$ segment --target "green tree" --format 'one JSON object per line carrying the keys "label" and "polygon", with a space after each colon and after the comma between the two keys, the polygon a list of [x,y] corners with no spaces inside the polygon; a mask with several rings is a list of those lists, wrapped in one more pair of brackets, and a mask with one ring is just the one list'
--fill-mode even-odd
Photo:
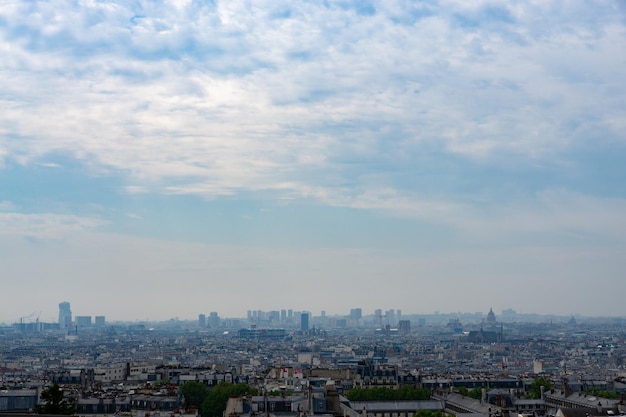
{"label": "green tree", "polygon": [[419,410],[412,416],[415,417],[453,417],[452,415],[444,412],[440,410],[433,411],[429,410]]}
{"label": "green tree", "polygon": [[602,390],[601,390],[597,388],[589,388],[585,390],[585,392],[591,395],[602,398],[611,399],[617,399],[621,397],[620,393],[610,391]]}
{"label": "green tree", "polygon": [[234,384],[223,382],[213,388],[205,398],[201,406],[200,410],[202,417],[222,417],[224,411],[225,411],[229,397],[234,396],[238,396],[247,394],[256,395],[257,391],[253,389],[247,384],[242,383]]}
{"label": "green tree", "polygon": [[385,387],[361,388],[355,388],[349,391],[345,396],[351,401],[389,401],[412,400],[428,400],[431,394],[429,390],[408,386],[402,386],[401,388],[395,389]]}
{"label": "green tree", "polygon": [[480,388],[474,388],[468,392],[468,396],[471,398],[479,400],[482,398],[482,389]]}
{"label": "green tree", "polygon": [[527,399],[541,399],[541,386],[546,391],[552,388],[552,384],[551,384],[550,380],[543,377],[538,377],[532,382],[530,387],[526,396]]}
{"label": "green tree", "polygon": [[180,389],[185,399],[185,403],[187,407],[196,407],[199,409],[209,393],[209,389],[202,382],[196,381],[190,381],[183,384]]}
{"label": "green tree", "polygon": [[481,399],[482,395],[482,389],[480,388],[474,388],[471,390],[465,387],[459,387],[458,390],[459,393],[464,396],[467,396],[474,399]]}
{"label": "green tree", "polygon": [[36,411],[41,414],[70,415],[76,411],[76,399],[73,397],[65,398],[63,391],[57,383],[54,383],[53,385],[43,390],[41,394],[41,398],[44,402],[36,407]]}

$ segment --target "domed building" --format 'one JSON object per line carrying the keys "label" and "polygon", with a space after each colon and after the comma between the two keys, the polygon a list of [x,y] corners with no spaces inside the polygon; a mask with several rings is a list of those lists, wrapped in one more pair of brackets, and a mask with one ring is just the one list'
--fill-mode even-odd
{"label": "domed building", "polygon": [[503,331],[502,324],[498,325],[495,314],[491,307],[486,318],[482,323],[479,330],[473,330],[468,333],[468,341],[476,343],[493,343],[503,341]]}

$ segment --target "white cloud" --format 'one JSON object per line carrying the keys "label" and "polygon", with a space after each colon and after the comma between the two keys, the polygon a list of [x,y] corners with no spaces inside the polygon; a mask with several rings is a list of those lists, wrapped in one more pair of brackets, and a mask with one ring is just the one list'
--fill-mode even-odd
{"label": "white cloud", "polygon": [[[404,7],[394,3],[368,19],[340,9],[314,4],[295,5],[290,18],[267,20],[266,13],[277,5],[257,4],[251,8],[240,2],[219,2],[215,11],[208,7],[197,11],[191,2],[173,5],[84,3],[77,7],[68,2],[54,5],[36,2],[24,36],[12,33],[8,27],[2,38],[8,60],[4,62],[4,89],[13,97],[3,117],[6,132],[32,139],[21,145],[9,144],[12,152],[34,156],[56,149],[71,149],[80,155],[94,155],[101,163],[127,167],[129,155],[143,154],[155,167],[140,159],[131,167],[133,174],[155,176],[162,166],[164,175],[208,175],[193,168],[195,146],[225,152],[226,161],[248,154],[258,154],[268,145],[266,138],[298,137],[301,142],[314,141],[315,132],[333,120],[340,123],[354,122],[357,135],[368,135],[368,122],[397,124],[409,140],[438,139],[448,141],[455,152],[472,153],[510,147],[525,153],[552,147],[559,138],[553,120],[575,116],[585,108],[616,111],[615,103],[602,103],[606,96],[593,90],[600,83],[612,82],[619,88],[623,68],[613,56],[624,44],[624,26],[606,16],[602,33],[596,33],[578,13],[576,24],[557,21],[557,17],[538,16],[531,3],[509,9],[519,20],[508,25],[527,40],[516,44],[489,26],[473,28],[453,26],[454,15],[475,12],[493,4],[445,5],[410,26],[391,23],[390,17],[400,15]],[[551,33],[541,39],[530,38],[534,33],[525,33],[545,18],[554,23]],[[27,10],[15,5],[2,12],[9,21],[17,21]],[[587,75],[591,80],[583,95],[571,78]],[[291,152],[299,153],[301,145],[282,141],[269,147],[272,151],[288,145]],[[411,84],[424,86],[418,95],[405,92]],[[265,154],[267,162],[285,163],[271,154]],[[336,141],[344,141],[343,134],[334,134]],[[304,60],[290,55],[302,51]],[[422,133],[410,132],[418,124]],[[474,85],[487,79],[490,85]],[[201,155],[206,162],[212,155]]]}
{"label": "white cloud", "polygon": [[15,238],[22,238],[40,240],[61,240],[71,236],[77,233],[98,228],[106,224],[105,221],[95,218],[82,217],[74,215],[67,215],[50,213],[28,214],[13,212],[0,212],[0,236]]}
{"label": "white cloud", "polygon": [[419,197],[419,195],[409,195],[393,189],[371,189],[356,193],[352,190],[330,190],[326,188],[298,190],[303,197],[315,199],[331,206],[373,210],[447,227],[456,231],[458,242],[497,245],[502,242],[521,246],[552,245],[577,245],[593,241],[597,244],[623,246],[626,242],[626,199],[593,197],[560,189],[547,189],[538,193],[531,199],[524,199],[519,201],[483,204],[450,198]]}
{"label": "white cloud", "polygon": [[[153,192],[200,195],[210,198],[247,191],[272,190],[278,199],[304,195],[332,205],[383,209],[395,212],[447,213],[451,210],[466,211],[471,203],[454,204],[455,196],[433,196],[394,181],[387,173],[400,160],[410,165],[431,145],[452,154],[489,163],[503,154],[515,154],[528,161],[548,159],[571,146],[593,140],[609,143],[623,142],[624,67],[621,51],[626,47],[625,24],[607,4],[528,2],[506,5],[496,2],[447,2],[443,3],[393,2],[377,5],[375,15],[364,16],[339,4],[276,2],[224,2],[203,6],[192,3],[120,2],[12,3],[0,12],[7,23],[0,33],[0,48],[3,53],[0,106],[0,160],[9,158],[27,164],[55,151],[70,153],[94,169],[121,172],[128,178],[128,193]],[[20,28],[9,22],[25,22]]]}
{"label": "white cloud", "polygon": [[8,201],[0,201],[0,211],[11,211],[16,209],[16,207],[12,202]]}

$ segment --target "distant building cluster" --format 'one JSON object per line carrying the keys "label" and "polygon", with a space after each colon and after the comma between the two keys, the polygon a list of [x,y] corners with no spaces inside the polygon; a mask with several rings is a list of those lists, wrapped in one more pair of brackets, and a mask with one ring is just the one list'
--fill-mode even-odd
{"label": "distant building cluster", "polygon": [[61,329],[66,329],[69,331],[89,328],[94,327],[103,327],[106,323],[105,316],[96,316],[92,322],[92,316],[77,315],[72,321],[72,313],[70,303],[66,301],[63,302],[59,303],[59,315],[58,324]]}
{"label": "distant building cluster", "polygon": [[82,329],[94,328],[103,328],[106,324],[106,320],[104,315],[96,316],[92,322],[92,316],[75,316],[73,319],[70,303],[65,301],[58,304],[58,319],[57,323],[52,323],[40,322],[38,317],[34,318],[30,317],[25,321],[23,317],[18,323],[14,323],[13,327],[17,330],[25,332],[42,332],[52,330],[63,330],[69,333],[75,333]]}

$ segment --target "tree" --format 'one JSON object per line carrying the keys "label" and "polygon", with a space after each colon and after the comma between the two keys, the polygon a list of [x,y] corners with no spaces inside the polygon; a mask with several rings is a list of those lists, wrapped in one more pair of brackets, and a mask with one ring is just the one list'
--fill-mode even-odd
{"label": "tree", "polygon": [[526,397],[528,399],[541,399],[541,386],[546,391],[552,388],[551,381],[543,377],[537,377],[531,384]]}
{"label": "tree", "polygon": [[481,399],[482,397],[482,389],[480,388],[474,388],[471,390],[465,387],[459,387],[458,390],[459,393],[464,396],[467,396],[474,399]]}
{"label": "tree", "polygon": [[621,397],[620,393],[603,390],[601,390],[597,388],[589,388],[585,390],[585,392],[594,396],[609,399],[616,399],[621,398]]}
{"label": "tree", "polygon": [[416,412],[413,416],[414,417],[452,417],[452,415],[439,410],[434,411],[428,410],[423,409]]}
{"label": "tree", "polygon": [[198,381],[191,381],[184,383],[181,387],[181,391],[185,399],[185,403],[187,407],[195,407],[199,409],[209,393],[208,387],[202,383]]}
{"label": "tree", "polygon": [[408,386],[402,386],[401,388],[395,389],[385,387],[361,388],[356,388],[349,391],[345,396],[351,401],[390,401],[413,400],[428,400],[430,397],[430,390]]}
{"label": "tree", "polygon": [[44,402],[43,404],[39,404],[36,409],[38,413],[43,414],[70,415],[76,411],[76,399],[73,397],[65,398],[63,391],[57,383],[54,383],[53,385],[43,390],[41,394],[41,398]]}
{"label": "tree", "polygon": [[243,383],[235,384],[231,384],[226,382],[222,382],[211,390],[202,403],[200,410],[202,417],[222,417],[227,405],[228,398],[232,396],[239,396],[247,394],[256,395],[257,391],[251,388],[248,384]]}
{"label": "tree", "polygon": [[479,400],[482,398],[482,389],[480,388],[474,388],[468,392],[468,396],[471,398]]}

